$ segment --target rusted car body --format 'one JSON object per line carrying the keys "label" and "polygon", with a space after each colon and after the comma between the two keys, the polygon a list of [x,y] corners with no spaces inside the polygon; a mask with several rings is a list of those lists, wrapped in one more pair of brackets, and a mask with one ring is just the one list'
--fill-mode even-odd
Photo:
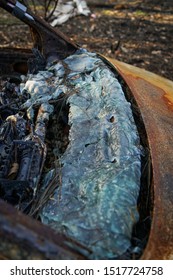
{"label": "rusted car body", "polygon": [[173,113],[172,109],[173,93],[173,82],[141,69],[123,63],[115,60],[108,60],[114,65],[128,85],[132,92],[141,113],[142,118],[144,122],[148,140],[152,163],[154,196],[154,203],[152,223],[149,240],[146,248],[142,257],[142,259],[173,259],[173,241],[172,228],[173,216],[172,212],[173,204],[172,176],[173,172],[172,141],[171,142],[173,130],[172,121]]}
{"label": "rusted car body", "polygon": [[[150,181],[147,186],[150,186],[147,193],[150,197],[150,205],[145,212],[145,216],[150,215],[152,219],[148,242],[140,259],[148,260],[153,259],[173,259],[173,190],[172,186],[173,178],[173,151],[172,146],[173,124],[173,82],[149,72],[113,59],[100,56],[111,69],[119,73],[120,78],[124,84],[128,89],[128,96],[136,112],[136,119],[144,136],[144,140],[145,144],[148,148],[151,160],[148,170],[151,174],[147,177]],[[80,252],[71,247],[68,239],[54,232],[51,229],[37,221],[21,213],[0,199],[0,259],[84,259],[82,251],[88,248],[81,248]],[[30,13],[35,20],[26,20],[19,6],[15,10],[14,14],[26,23],[30,25],[34,35],[34,43],[42,52],[47,57],[53,56],[65,57],[74,52],[78,47],[61,34],[56,32],[44,22]],[[0,50],[0,64],[4,69],[3,74],[15,71],[25,71],[26,61],[31,55],[30,51],[20,50],[12,51],[10,55],[10,50]],[[6,1],[0,1],[0,6],[12,13],[15,5],[14,1],[7,1],[11,4],[6,7]],[[8,56],[8,60],[4,59]],[[81,244],[77,244],[79,248]],[[145,201],[140,202],[145,204]]]}

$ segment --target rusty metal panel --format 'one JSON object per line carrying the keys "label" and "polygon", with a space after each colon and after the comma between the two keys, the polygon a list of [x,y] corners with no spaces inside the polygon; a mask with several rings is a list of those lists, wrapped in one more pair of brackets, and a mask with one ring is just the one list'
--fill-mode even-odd
{"label": "rusty metal panel", "polygon": [[154,205],[152,223],[149,240],[141,259],[173,259],[173,189],[172,185],[173,179],[173,150],[172,146],[173,128],[173,82],[149,72],[113,59],[108,59],[111,64],[119,73],[126,82],[130,89],[138,105],[146,129],[151,156],[153,169],[154,197]]}
{"label": "rusty metal panel", "polygon": [[78,253],[68,245],[69,241],[65,238],[59,234],[55,233],[47,227],[43,225],[39,222],[32,219],[19,212],[10,205],[1,200],[0,201],[0,259],[28,259],[33,260],[40,259],[57,259],[62,260],[83,259],[82,255]]}

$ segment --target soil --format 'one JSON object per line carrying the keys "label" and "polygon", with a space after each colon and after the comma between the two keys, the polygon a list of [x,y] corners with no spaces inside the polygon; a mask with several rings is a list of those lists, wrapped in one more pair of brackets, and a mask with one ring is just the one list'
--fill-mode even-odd
{"label": "soil", "polygon": [[[173,9],[172,0],[146,0],[142,1],[140,0],[110,1],[95,0],[87,2],[92,13],[90,17],[78,16],[72,18],[58,28],[82,47],[92,51],[100,53],[105,55],[148,70],[172,80],[173,80],[173,69],[172,65],[173,55]],[[4,11],[0,10],[0,47],[27,47],[31,48],[32,45],[28,27],[19,21],[8,15]]]}

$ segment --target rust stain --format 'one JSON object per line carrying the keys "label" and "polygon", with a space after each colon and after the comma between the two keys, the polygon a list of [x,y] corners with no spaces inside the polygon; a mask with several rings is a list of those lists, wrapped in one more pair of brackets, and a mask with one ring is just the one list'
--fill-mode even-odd
{"label": "rust stain", "polygon": [[125,63],[117,60],[115,59],[110,59],[106,58],[117,68],[120,68],[126,75],[130,74],[131,75],[134,77],[143,79],[152,84],[155,86],[160,88],[166,92],[168,96],[166,96],[172,100],[173,102],[173,81],[167,79],[158,75],[140,68]]}
{"label": "rust stain", "polygon": [[108,59],[109,63],[115,68],[126,82],[130,89],[138,105],[146,129],[151,156],[153,169],[154,199],[154,204],[152,224],[148,243],[141,259],[173,259],[173,190],[172,186],[173,178],[173,151],[172,146],[173,124],[173,115],[172,111],[173,107],[173,82],[157,75],[149,72],[113,59]]}
{"label": "rust stain", "polygon": [[166,93],[165,93],[163,97],[163,98],[167,105],[169,109],[173,111],[173,97]]}
{"label": "rust stain", "polygon": [[173,110],[173,81],[172,81],[160,76],[153,73],[137,67],[125,63],[117,60],[116,59],[108,58],[105,57],[112,65],[116,67],[117,71],[119,68],[122,73],[123,70],[123,73],[137,79],[142,79],[150,83],[154,86],[159,88],[164,92],[163,97],[163,98],[167,105],[169,109]]}
{"label": "rust stain", "polygon": [[173,81],[167,79],[151,72],[139,68],[111,58],[111,59],[101,56],[104,57],[106,59],[114,66],[126,75],[132,76],[134,78],[138,79],[140,78],[146,81],[156,87],[160,89],[164,92],[163,96],[164,102],[166,102],[169,109],[172,110],[173,110]]}

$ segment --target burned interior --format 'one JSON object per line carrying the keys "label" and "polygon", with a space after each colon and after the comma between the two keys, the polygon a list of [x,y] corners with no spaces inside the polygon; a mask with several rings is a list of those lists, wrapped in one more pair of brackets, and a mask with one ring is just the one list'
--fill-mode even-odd
{"label": "burned interior", "polygon": [[[29,25],[33,34],[34,46],[32,51],[16,50],[18,54],[17,60],[14,51],[10,54],[10,50],[1,50],[0,93],[0,197],[25,214],[41,222],[67,238],[71,247],[88,259],[131,259],[140,257],[147,243],[150,228],[152,209],[152,197],[151,190],[152,172],[150,156],[145,128],[137,105],[127,85],[113,67],[100,56],[80,48],[52,29],[45,23],[34,15],[18,2],[8,1],[1,1],[0,6],[16,16]],[[4,60],[8,54],[9,61]]]}

